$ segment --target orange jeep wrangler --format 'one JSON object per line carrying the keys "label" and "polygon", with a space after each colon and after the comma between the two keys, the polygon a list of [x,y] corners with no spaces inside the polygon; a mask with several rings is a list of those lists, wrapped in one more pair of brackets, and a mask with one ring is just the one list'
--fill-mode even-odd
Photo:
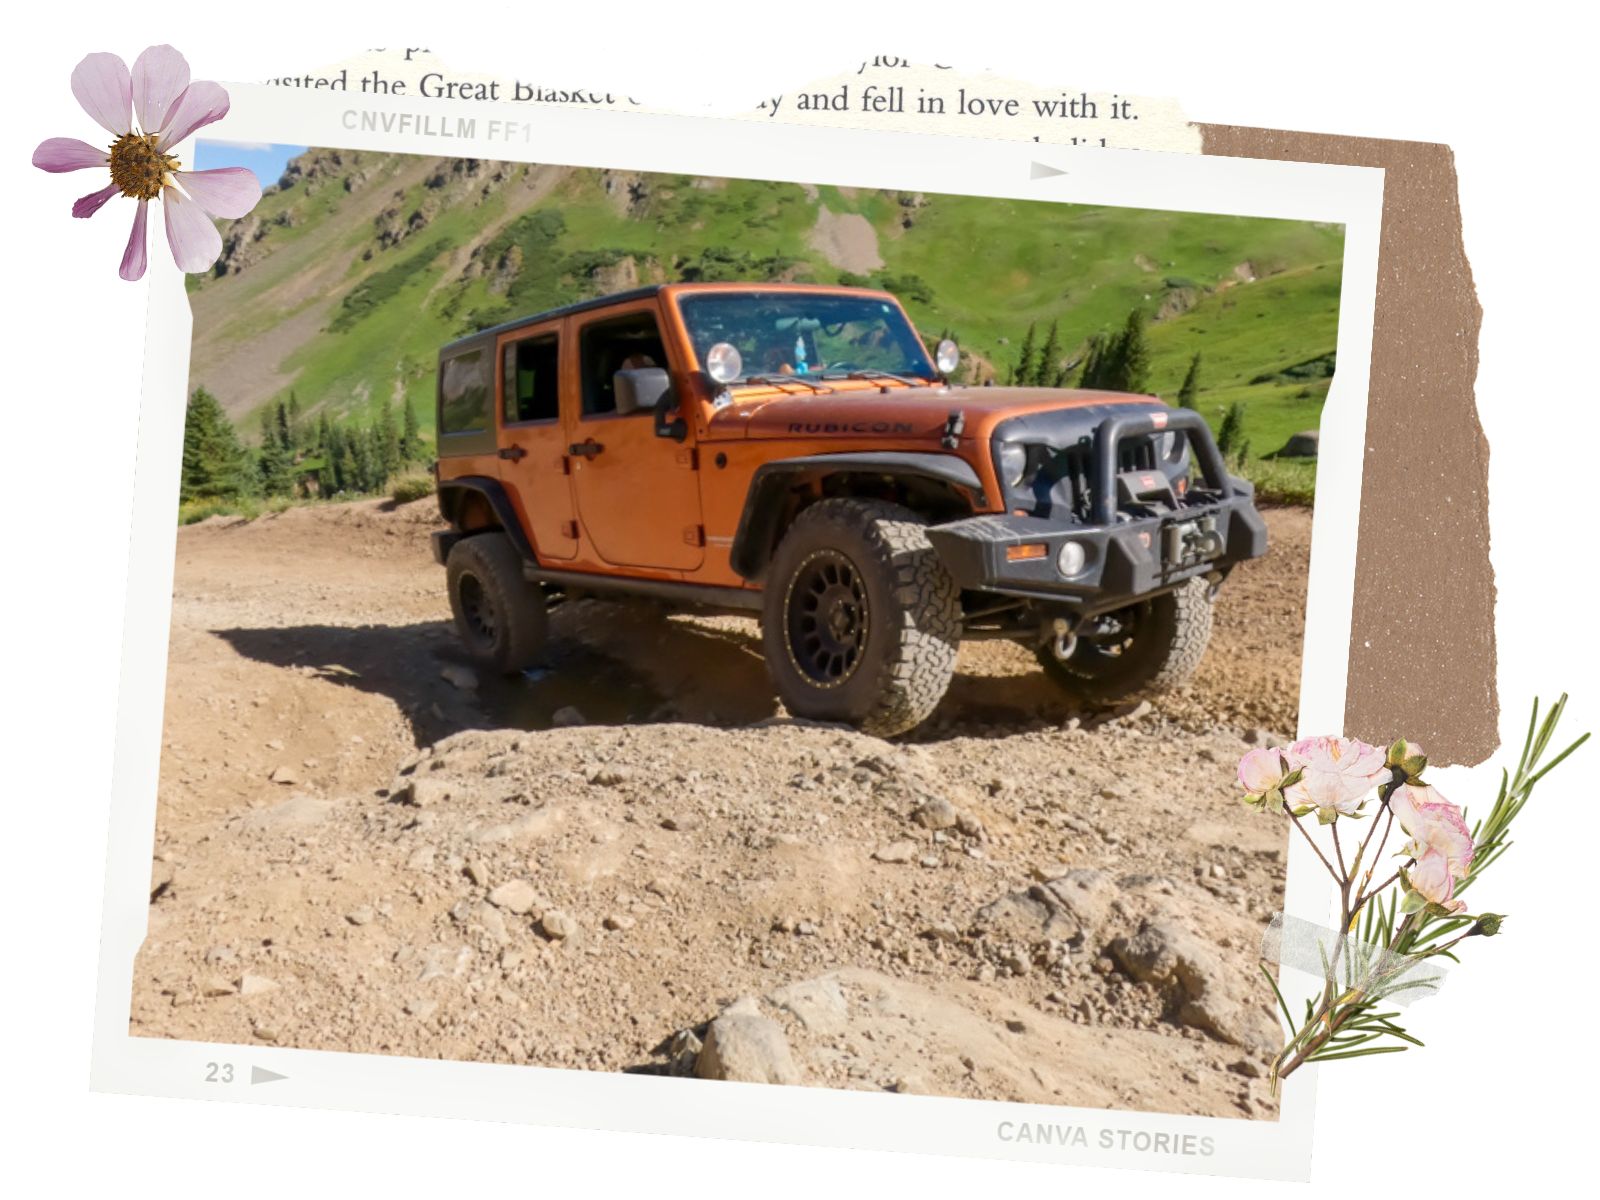
{"label": "orange jeep wrangler", "polygon": [[1267,534],[1248,482],[1231,477],[1202,418],[1148,396],[1077,390],[951,386],[959,351],[946,340],[932,357],[894,296],[856,288],[768,284],[667,284],[588,301],[470,335],[441,350],[438,375],[438,502],[449,528],[433,535],[459,633],[475,659],[498,672],[517,673],[537,660],[552,605],[590,596],[639,596],[687,608],[757,616],[776,692],[794,716],[853,724],[880,736],[908,731],[930,715],[947,689],[962,638],[1010,638],[1033,648],[1047,674],[1086,703],[1107,704],[1180,683],[1194,671],[1210,636],[1212,595],[1235,563],[1264,554]]}

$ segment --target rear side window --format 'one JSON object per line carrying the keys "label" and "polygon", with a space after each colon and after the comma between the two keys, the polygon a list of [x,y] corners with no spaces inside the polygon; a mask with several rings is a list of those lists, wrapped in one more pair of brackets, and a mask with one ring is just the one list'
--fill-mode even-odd
{"label": "rear side window", "polygon": [[555,334],[528,338],[505,346],[503,371],[504,421],[509,424],[557,420],[559,416],[559,391],[558,382],[559,338]]}
{"label": "rear side window", "polygon": [[444,435],[486,431],[491,428],[490,382],[489,373],[490,355],[481,346],[444,359],[440,366],[440,381],[439,432]]}

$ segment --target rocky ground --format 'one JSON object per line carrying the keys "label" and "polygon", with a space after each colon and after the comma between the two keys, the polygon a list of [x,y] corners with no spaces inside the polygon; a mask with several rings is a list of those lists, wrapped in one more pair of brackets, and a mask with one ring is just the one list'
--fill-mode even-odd
{"label": "rocky ground", "polygon": [[1013,645],[968,644],[952,692],[929,727],[895,743],[787,719],[771,697],[752,624],[590,602],[557,614],[549,666],[510,683],[476,678],[459,655],[426,538],[436,513],[428,500],[394,510],[375,502],[297,509],[251,522],[220,518],[180,531],[149,935],[136,964],[130,1029],[140,1035],[753,1080],[1229,1116],[1275,1117],[1262,1066],[1277,1034],[1255,949],[1280,896],[1285,850],[1278,827],[1237,803],[1231,770],[1245,747],[1293,729],[1310,514],[1270,510],[1273,551],[1229,580],[1208,661],[1187,691],[1119,714],[1076,713]]}

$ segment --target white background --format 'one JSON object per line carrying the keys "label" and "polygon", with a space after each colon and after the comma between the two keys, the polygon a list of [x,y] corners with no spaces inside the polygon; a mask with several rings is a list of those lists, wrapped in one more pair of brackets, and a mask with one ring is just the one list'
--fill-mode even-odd
{"label": "white background", "polygon": [[[1504,734],[1518,741],[1530,697],[1571,689],[1570,732],[1600,725],[1592,625],[1592,386],[1593,203],[1587,142],[1590,36],[1561,20],[1555,6],[1524,4],[1477,25],[1459,7],[1341,4],[1336,7],[1146,4],[1118,19],[1109,6],[934,5],[872,13],[865,5],[680,4],[519,6],[510,17],[454,5],[391,3],[364,22],[319,4],[51,8],[31,31],[13,24],[1,130],[7,182],[7,348],[22,370],[6,394],[10,477],[3,699],[6,771],[0,1008],[8,1105],[5,1172],[38,1173],[40,1184],[142,1195],[333,1193],[693,1191],[703,1195],[913,1191],[930,1194],[1111,1188],[1119,1194],[1255,1194],[1281,1185],[894,1155],[89,1095],[88,1058],[144,312],[143,288],[115,279],[127,223],[115,204],[87,223],[66,216],[77,180],[46,176],[26,164],[38,140],[93,131],[66,89],[71,66],[90,49],[132,56],[152,41],[177,43],[201,77],[244,80],[300,70],[374,44],[425,44],[458,65],[622,91],[680,108],[711,89],[755,99],[881,52],[944,61],[1073,88],[1178,96],[1193,119],[1447,142],[1456,150],[1468,251],[1484,311],[1478,397],[1490,443]],[[1514,920],[1410,1017],[1427,1050],[1330,1066],[1320,1082],[1314,1194],[1345,1195],[1356,1187],[1505,1184],[1587,1166],[1592,1054],[1588,926],[1594,749],[1553,778],[1523,820],[1517,847],[1479,887]],[[1379,469],[1405,471],[1404,447],[1391,448]],[[1418,589],[1454,586],[1452,579],[1417,578]],[[1416,505],[1446,503],[1419,489]]]}

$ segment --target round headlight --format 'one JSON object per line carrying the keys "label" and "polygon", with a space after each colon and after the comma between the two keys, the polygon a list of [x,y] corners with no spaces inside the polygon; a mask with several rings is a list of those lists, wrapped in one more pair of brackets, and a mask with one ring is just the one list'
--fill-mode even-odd
{"label": "round headlight", "polygon": [[1057,555],[1057,568],[1059,573],[1066,577],[1074,577],[1083,571],[1086,561],[1086,553],[1081,543],[1069,540],[1062,543]]}
{"label": "round headlight", "polygon": [[1027,451],[1024,445],[1017,443],[1004,443],[999,447],[998,460],[1002,481],[1007,488],[1019,485],[1027,468]]}
{"label": "round headlight", "polygon": [[943,339],[936,345],[935,364],[941,374],[948,375],[955,371],[960,361],[960,353],[957,345],[952,339]]}
{"label": "round headlight", "polygon": [[711,347],[707,354],[705,364],[707,372],[715,382],[726,384],[738,379],[742,372],[742,356],[736,347],[726,342],[719,342]]}

